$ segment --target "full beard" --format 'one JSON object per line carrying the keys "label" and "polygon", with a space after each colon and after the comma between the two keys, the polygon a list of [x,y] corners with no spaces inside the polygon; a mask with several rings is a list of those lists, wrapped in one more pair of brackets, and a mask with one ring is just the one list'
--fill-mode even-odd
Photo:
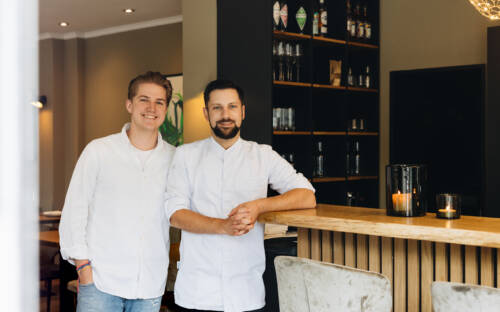
{"label": "full beard", "polygon": [[[218,127],[218,123],[216,123],[215,127],[210,126],[215,136],[222,139],[231,139],[235,137],[239,132],[240,131],[240,127],[236,126],[236,125],[233,120],[234,125],[235,124],[233,128],[228,132],[224,132]],[[233,121],[231,120],[221,120],[220,122]]]}

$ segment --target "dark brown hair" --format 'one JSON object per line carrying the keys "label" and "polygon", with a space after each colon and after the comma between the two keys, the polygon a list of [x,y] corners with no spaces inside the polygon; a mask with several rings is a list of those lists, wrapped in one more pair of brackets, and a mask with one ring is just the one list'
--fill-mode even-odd
{"label": "dark brown hair", "polygon": [[219,80],[214,80],[208,83],[204,91],[204,96],[205,106],[208,107],[209,97],[210,99],[210,93],[215,90],[232,89],[236,90],[237,93],[242,104],[242,105],[246,105],[244,103],[244,93],[242,88],[237,85],[233,82],[229,80],[221,79],[217,79]]}
{"label": "dark brown hair", "polygon": [[139,75],[130,81],[128,88],[128,99],[131,101],[136,94],[139,85],[143,83],[153,83],[164,88],[166,91],[166,100],[167,106],[170,101],[172,97],[172,87],[171,82],[167,79],[165,75],[164,75],[159,72],[155,72],[149,71],[144,74]]}

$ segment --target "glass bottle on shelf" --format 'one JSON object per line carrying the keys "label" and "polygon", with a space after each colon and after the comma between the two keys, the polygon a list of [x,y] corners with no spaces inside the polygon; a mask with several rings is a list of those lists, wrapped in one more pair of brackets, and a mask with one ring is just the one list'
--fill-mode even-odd
{"label": "glass bottle on shelf", "polygon": [[346,146],[346,160],[345,164],[346,168],[346,173],[345,171],[346,176],[350,176],[352,175],[351,171],[352,165],[352,153],[351,142],[348,140],[347,139]]}
{"label": "glass bottle on shelf", "polygon": [[303,54],[302,49],[302,48],[299,43],[296,43],[296,44],[293,50],[292,61],[293,64],[295,68],[295,81],[300,82],[300,76],[301,58]]}
{"label": "glass bottle on shelf", "polygon": [[355,197],[353,192],[347,192],[346,197],[346,205],[349,206],[355,206]]}
{"label": "glass bottle on shelf", "polygon": [[273,54],[272,69],[272,73],[273,81],[276,80],[277,80],[276,70],[277,70],[276,66],[278,61],[277,58],[278,53],[277,52],[277,42],[275,41],[273,41],[273,47],[272,45],[273,52],[272,50]]}
{"label": "glass bottle on shelf", "polygon": [[276,0],[273,5],[273,30],[278,30],[278,29],[280,25],[280,4],[279,0]]}
{"label": "glass bottle on shelf", "polygon": [[369,88],[371,87],[371,79],[370,70],[369,66],[366,66],[365,72],[364,83],[364,87]]}
{"label": "glass bottle on shelf", "polygon": [[281,31],[285,31],[287,30],[288,22],[288,5],[286,0],[281,0],[280,3],[280,29]]}
{"label": "glass bottle on shelf", "polygon": [[349,35],[350,34],[352,25],[354,21],[353,20],[352,14],[351,1],[349,0],[347,0],[346,5],[346,31]]}
{"label": "glass bottle on shelf", "polygon": [[291,131],[295,131],[295,109],[291,107],[287,109],[288,111],[288,119],[287,123],[288,125],[288,129]]}
{"label": "glass bottle on shelf", "polygon": [[281,129],[279,130],[287,131],[289,130],[288,121],[288,110],[285,108],[280,108],[280,117]]}
{"label": "glass bottle on shelf", "polygon": [[353,172],[354,170],[354,175],[359,176],[360,174],[360,146],[359,141],[356,141],[354,144],[354,165]]}
{"label": "glass bottle on shelf", "polygon": [[307,15],[306,11],[303,6],[301,1],[300,6],[297,11],[295,16],[297,24],[301,34],[302,34],[307,20]]}
{"label": "glass bottle on shelf", "polygon": [[[360,30],[362,23],[362,19],[360,9],[360,5],[358,2],[355,7],[355,22],[356,26],[355,29],[355,33],[353,37],[358,38],[359,38]],[[364,29],[364,26],[363,27]]]}
{"label": "glass bottle on shelf", "polygon": [[370,40],[371,38],[371,23],[368,19],[367,12],[367,4],[365,4],[363,8],[364,22],[364,37],[366,40]]}
{"label": "glass bottle on shelf", "polygon": [[291,166],[295,168],[295,164],[294,159],[295,158],[293,153],[290,153],[289,156],[288,160],[291,165]]}
{"label": "glass bottle on shelf", "polygon": [[328,30],[328,15],[327,8],[325,4],[325,0],[319,0],[320,6],[319,10],[320,20],[319,18],[320,23],[319,27],[320,35],[323,36],[327,36]]}
{"label": "glass bottle on shelf", "polygon": [[272,123],[273,121],[273,130],[280,130],[280,113],[279,108],[273,108],[273,118]]}
{"label": "glass bottle on shelf", "polygon": [[316,153],[315,158],[314,175],[317,177],[323,177],[325,174],[324,164],[323,145],[321,141],[317,142],[317,149]]}
{"label": "glass bottle on shelf", "polygon": [[362,68],[359,71],[359,73],[357,81],[357,86],[361,88],[362,88],[366,85],[364,85],[365,81],[365,78]]}
{"label": "glass bottle on shelf", "polygon": [[284,48],[284,42],[280,41],[279,43],[278,41],[278,46],[277,50],[278,56],[278,80],[283,81],[285,80],[284,69],[284,55],[285,53]]}
{"label": "glass bottle on shelf", "polygon": [[319,11],[319,7],[316,2],[313,2],[314,7],[313,10],[313,21],[312,32],[313,36],[318,36],[319,34],[320,15]]}
{"label": "glass bottle on shelf", "polygon": [[288,81],[292,81],[293,80],[292,73],[293,70],[292,65],[292,44],[290,43],[286,43],[285,48],[285,53],[286,75],[285,79]]}
{"label": "glass bottle on shelf", "polygon": [[354,85],[354,77],[352,73],[352,69],[350,67],[348,70],[347,78],[347,82],[348,86],[353,87]]}
{"label": "glass bottle on shelf", "polygon": [[357,32],[358,30],[357,37],[359,39],[365,39],[365,23],[364,25],[365,20],[361,13],[361,9],[360,7],[359,12],[358,27]]}

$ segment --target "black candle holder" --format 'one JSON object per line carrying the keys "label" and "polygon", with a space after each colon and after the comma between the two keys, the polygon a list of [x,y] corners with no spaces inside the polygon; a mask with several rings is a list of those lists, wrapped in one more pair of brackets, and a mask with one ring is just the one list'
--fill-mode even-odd
{"label": "black candle holder", "polygon": [[460,218],[461,214],[461,199],[460,195],[456,194],[437,194],[436,197],[436,217],[446,219],[456,219]]}
{"label": "black candle holder", "polygon": [[427,208],[427,167],[424,165],[408,164],[394,164],[386,166],[386,187],[387,215],[392,216],[412,217],[425,215]]}

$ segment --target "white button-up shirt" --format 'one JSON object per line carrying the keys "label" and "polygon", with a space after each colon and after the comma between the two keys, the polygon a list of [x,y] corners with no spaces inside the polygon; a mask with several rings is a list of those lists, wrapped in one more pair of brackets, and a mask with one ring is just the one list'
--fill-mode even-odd
{"label": "white button-up shirt", "polygon": [[[314,190],[306,178],[295,171],[291,165],[268,146],[240,139],[227,150],[221,147],[212,137],[204,140],[182,146],[177,149],[168,177],[166,210],[169,220],[173,213],[181,209],[189,209],[206,216],[217,218],[227,218],[230,211],[241,203],[267,197],[268,184],[280,194],[296,188],[305,188]],[[265,291],[262,276],[265,269],[264,237],[264,225],[257,222],[253,230],[243,236],[234,236],[210,234],[197,234],[183,231],[180,250],[181,257],[180,266],[175,286],[175,300],[178,305],[193,309],[233,311],[247,311],[262,308],[265,304]]]}
{"label": "white button-up shirt", "polygon": [[59,229],[61,252],[64,259],[91,259],[93,278],[96,287],[103,292],[128,299],[160,297],[164,292],[169,262],[169,241],[168,220],[165,215],[164,200],[168,169],[174,154],[175,148],[162,140],[160,133],[157,145],[143,165],[129,140],[126,131],[130,124],[126,124],[120,133],[94,140],[87,145],[77,162],[66,197]]}

